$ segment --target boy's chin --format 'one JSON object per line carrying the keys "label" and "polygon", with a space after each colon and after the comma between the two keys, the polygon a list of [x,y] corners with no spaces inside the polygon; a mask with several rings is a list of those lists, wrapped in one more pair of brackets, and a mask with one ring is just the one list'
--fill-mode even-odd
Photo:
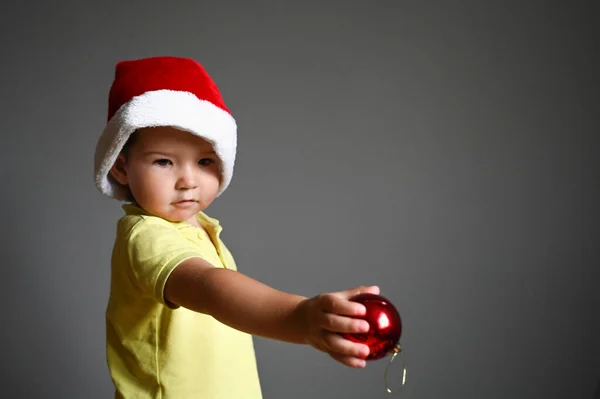
{"label": "boy's chin", "polygon": [[154,211],[146,209],[146,211],[154,216],[161,218],[170,222],[177,223],[188,221],[191,219],[193,219],[200,210],[193,209],[179,209],[168,212]]}
{"label": "boy's chin", "polygon": [[195,218],[198,213],[201,209],[197,207],[193,207],[195,208],[191,208],[183,210],[180,209],[170,213],[169,215],[164,215],[164,219],[177,223],[189,221]]}

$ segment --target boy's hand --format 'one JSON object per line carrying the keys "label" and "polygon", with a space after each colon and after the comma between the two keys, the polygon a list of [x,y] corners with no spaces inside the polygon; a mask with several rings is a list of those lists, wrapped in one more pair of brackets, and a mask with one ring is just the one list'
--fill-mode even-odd
{"label": "boy's hand", "polygon": [[362,293],[368,293],[379,294],[379,286],[370,287],[357,287],[352,289],[334,293],[325,293],[303,301],[299,306],[303,311],[306,317],[308,327],[306,341],[310,345],[319,350],[327,353],[334,359],[348,366],[360,368],[365,367],[366,363],[365,359],[369,352],[368,346],[350,341],[337,333],[366,333],[369,329],[369,324],[364,320],[356,318],[365,315],[366,309],[362,304],[350,301],[349,298]]}

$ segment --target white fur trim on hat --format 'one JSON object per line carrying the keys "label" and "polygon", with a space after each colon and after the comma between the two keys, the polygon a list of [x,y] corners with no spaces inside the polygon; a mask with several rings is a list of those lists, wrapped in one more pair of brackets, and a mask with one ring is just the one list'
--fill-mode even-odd
{"label": "white fur trim on hat", "polygon": [[130,135],[137,129],[148,127],[169,126],[189,132],[203,138],[212,143],[215,151],[222,163],[221,170],[221,184],[218,196],[227,188],[232,179],[237,147],[237,127],[235,119],[227,112],[208,101],[198,99],[195,95],[187,92],[168,90],[158,90],[145,93],[134,98],[120,108],[108,123],[97,143],[95,155],[95,185],[104,194],[119,200],[126,200],[129,196],[128,190],[109,176],[110,170]]}

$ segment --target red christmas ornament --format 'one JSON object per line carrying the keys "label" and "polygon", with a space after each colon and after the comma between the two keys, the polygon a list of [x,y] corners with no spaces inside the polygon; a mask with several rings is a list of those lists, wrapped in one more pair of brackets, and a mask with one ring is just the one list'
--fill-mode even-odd
{"label": "red christmas ornament", "polygon": [[402,330],[402,322],[399,313],[393,304],[383,296],[373,294],[363,293],[349,299],[362,304],[366,307],[366,312],[365,316],[360,317],[368,322],[370,326],[370,330],[366,333],[354,334],[342,333],[343,337],[354,342],[365,344],[370,347],[370,352],[366,360],[377,360],[382,358],[393,352],[397,346],[401,336]]}

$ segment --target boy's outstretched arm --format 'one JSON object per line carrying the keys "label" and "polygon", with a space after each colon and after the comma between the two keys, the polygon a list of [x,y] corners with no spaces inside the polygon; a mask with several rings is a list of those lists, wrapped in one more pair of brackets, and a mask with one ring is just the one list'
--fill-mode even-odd
{"label": "boy's outstretched arm", "polygon": [[168,279],[165,289],[165,299],[172,303],[192,310],[210,315],[225,324],[250,334],[294,343],[307,344],[327,353],[336,360],[351,367],[364,367],[369,348],[365,345],[351,342],[336,334],[343,332],[354,333],[367,332],[369,327],[367,322],[353,317],[364,315],[365,309],[363,305],[348,300],[351,296],[364,292],[379,293],[378,287],[361,287],[336,293],[321,294],[313,298],[308,298],[280,291],[266,285],[241,273],[227,269],[217,268],[200,258],[193,258],[183,262],[175,268]]}

